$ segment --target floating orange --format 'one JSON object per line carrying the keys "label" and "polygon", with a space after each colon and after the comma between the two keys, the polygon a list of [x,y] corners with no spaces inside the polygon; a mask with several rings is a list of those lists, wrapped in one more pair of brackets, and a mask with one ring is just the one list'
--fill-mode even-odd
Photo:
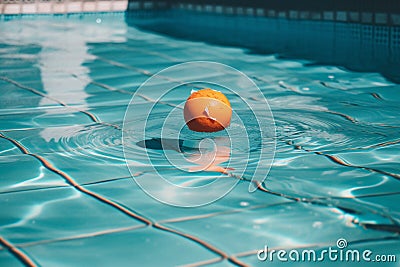
{"label": "floating orange", "polygon": [[205,88],[191,94],[187,100],[184,107],[184,118],[186,123],[191,130],[199,132],[215,132],[220,131],[229,126],[232,114],[232,111],[230,103],[226,96],[222,93],[209,88]]}

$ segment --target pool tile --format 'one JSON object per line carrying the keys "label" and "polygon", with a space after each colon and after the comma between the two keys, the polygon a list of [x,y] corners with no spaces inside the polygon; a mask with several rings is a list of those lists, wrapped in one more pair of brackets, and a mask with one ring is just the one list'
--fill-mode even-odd
{"label": "pool tile", "polygon": [[330,170],[318,169],[309,170],[301,169],[297,170],[295,175],[292,170],[282,168],[278,170],[275,168],[270,172],[270,177],[267,181],[267,187],[273,191],[285,193],[289,195],[300,197],[321,197],[325,198],[336,197],[340,197],[349,198],[366,196],[370,194],[380,194],[397,192],[396,185],[399,182],[394,179],[389,178],[384,175],[378,174],[363,170],[346,167],[331,167]]}
{"label": "pool tile", "polygon": [[61,266],[82,265],[107,266],[115,265],[119,266],[138,265],[159,266],[172,265],[176,266],[190,263],[194,261],[201,261],[216,257],[215,254],[209,251],[205,248],[184,238],[163,231],[152,229],[139,229],[136,230],[97,236],[93,237],[62,242],[32,246],[23,248],[29,253],[34,255],[39,264],[46,266],[50,266],[54,265]]}
{"label": "pool tile", "polygon": [[[86,100],[86,104],[91,107],[95,106],[119,104],[123,104],[127,105],[131,99],[132,95],[129,91],[125,92],[123,86],[117,87],[111,87],[103,88],[109,85],[101,83],[99,84],[95,81],[86,86],[85,90],[90,96]],[[137,86],[131,86],[131,90]],[[118,91],[121,88],[122,92]]]}
{"label": "pool tile", "polygon": [[288,247],[304,245],[314,245],[322,243],[330,242],[334,243],[339,237],[344,236],[351,240],[392,236],[393,234],[374,231],[366,231],[361,227],[356,227],[350,223],[346,217],[335,212],[332,208],[313,206],[307,204],[298,203],[294,204],[283,204],[278,206],[249,210],[242,214],[230,214],[190,221],[169,223],[166,225],[194,235],[213,244],[230,253],[237,253],[262,249],[266,243],[269,247]]}
{"label": "pool tile", "polygon": [[354,200],[359,204],[357,205],[364,205],[376,210],[377,211],[392,217],[395,220],[400,220],[400,212],[397,205],[398,201],[400,201],[400,192],[395,192],[398,194],[392,194],[377,196],[373,196],[365,197],[358,199]]}
{"label": "pool tile", "polygon": [[11,142],[2,138],[0,138],[0,158],[4,156],[18,155],[21,153],[18,148],[14,146]]}
{"label": "pool tile", "polygon": [[99,105],[95,107],[91,108],[91,112],[97,116],[102,122],[120,122],[124,120],[125,113],[129,102],[127,100],[125,103],[110,105],[101,106]]}
{"label": "pool tile", "polygon": [[26,113],[8,114],[1,116],[0,121],[1,127],[0,131],[3,130],[17,129],[45,127],[58,126],[63,126],[81,124],[89,124],[93,122],[88,116],[75,110],[72,110],[66,107],[48,107],[46,108],[33,110],[29,112],[29,115]]}
{"label": "pool tile", "polygon": [[2,112],[2,114],[13,113],[11,112],[19,113],[36,108],[43,98],[28,91],[21,89],[15,85],[11,83],[7,82],[3,80],[0,80],[0,87],[2,91],[2,95],[0,99],[0,109]]}
{"label": "pool tile", "polygon": [[[307,152],[299,149],[293,150],[285,144],[280,143],[278,149],[267,182],[267,187],[272,190],[295,196],[320,197],[347,197],[362,196],[374,193],[377,194],[396,192],[396,187],[397,180],[383,174],[353,167],[344,166],[332,160],[325,156],[316,154],[311,151]],[[348,152],[348,153],[339,154],[339,159],[346,159],[346,156],[366,152]],[[363,158],[353,157],[359,160]]]}
{"label": "pool tile", "polygon": [[357,151],[353,151],[344,153],[337,153],[336,155],[348,163],[355,166],[360,166],[370,168],[387,172],[392,173],[400,177],[400,169],[398,163],[400,160],[400,156],[398,152],[400,148],[400,144],[389,144],[386,146],[366,149]]}
{"label": "pool tile", "polygon": [[43,191],[33,191],[21,192],[10,194],[0,194],[0,201],[4,206],[0,219],[2,227],[0,231],[1,235],[14,244],[40,241],[52,239],[63,238],[123,227],[140,226],[144,224],[101,202],[78,191],[74,188],[59,188]]}
{"label": "pool tile", "polygon": [[8,192],[14,192],[26,190],[54,187],[67,186],[67,183],[59,176],[48,170],[36,159],[28,155],[14,155],[16,156],[0,157],[0,172],[2,173],[0,181],[0,194]]}
{"label": "pool tile", "polygon": [[[79,125],[57,126],[45,128],[37,128],[26,130],[17,130],[4,133],[6,136],[16,140],[31,152],[39,154],[46,157],[45,154],[49,154],[59,152],[68,152],[72,155],[74,153],[81,153],[85,154],[85,149],[104,150],[105,152],[107,148],[112,149],[117,146],[121,145],[121,130],[106,125],[96,124],[89,125]],[[122,151],[122,147],[118,147],[118,150]]]}
{"label": "pool tile", "polygon": [[[89,71],[90,72],[83,76],[89,76],[89,74],[92,80],[100,81],[99,82],[111,80],[118,78],[125,77],[136,77],[135,73],[131,70],[125,69],[118,67],[112,65],[106,62],[102,61],[98,59],[96,59],[84,65],[87,67]],[[113,53],[117,52],[117,50],[112,50]],[[135,79],[131,79],[135,81],[137,80]]]}
{"label": "pool tile", "polygon": [[[87,188],[125,205],[142,213],[157,221],[180,219],[189,220],[193,217],[207,215],[218,216],[222,212],[233,212],[239,214],[246,214],[245,210],[260,206],[267,206],[291,202],[289,200],[276,196],[257,191],[253,193],[248,193],[248,183],[238,183],[234,189],[221,199],[205,206],[193,208],[184,208],[167,205],[157,201],[143,192],[132,179],[125,179],[106,183],[90,185]],[[146,177],[151,180],[153,174]]]}
{"label": "pool tile", "polygon": [[113,178],[126,177],[130,175],[129,171],[126,165],[121,146],[116,147],[112,147],[108,150],[110,154],[104,149],[99,150],[95,149],[85,149],[80,152],[71,154],[67,152],[61,153],[52,153],[46,155],[46,159],[56,168],[66,173],[79,183],[89,183]]}

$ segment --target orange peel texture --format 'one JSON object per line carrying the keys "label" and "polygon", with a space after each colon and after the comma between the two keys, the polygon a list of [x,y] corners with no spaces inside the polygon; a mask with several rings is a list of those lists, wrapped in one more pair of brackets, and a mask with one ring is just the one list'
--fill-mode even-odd
{"label": "orange peel texture", "polygon": [[215,132],[223,130],[230,125],[232,111],[230,103],[226,96],[222,93],[209,88],[205,88],[191,94],[187,100],[184,107],[184,118],[186,123],[190,130],[201,132]]}

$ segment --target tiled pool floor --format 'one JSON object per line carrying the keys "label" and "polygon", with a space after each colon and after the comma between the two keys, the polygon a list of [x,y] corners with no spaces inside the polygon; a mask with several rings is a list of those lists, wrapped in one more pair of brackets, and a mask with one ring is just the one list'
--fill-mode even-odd
{"label": "tiled pool floor", "polygon": [[[272,55],[256,55],[239,48],[220,47],[198,42],[190,42],[142,31],[132,26],[122,13],[61,17],[46,16],[18,18],[0,21],[0,237],[0,266],[34,265],[47,266],[178,266],[280,265],[284,263],[258,261],[256,253],[266,245],[271,249],[315,248],[321,250],[330,246],[335,247],[338,238],[345,238],[350,248],[372,250],[374,254],[399,254],[399,232],[400,170],[399,166],[400,126],[398,116],[400,109],[399,85],[391,83],[377,73],[358,73],[331,66],[304,65],[305,61],[285,60]],[[126,165],[122,149],[121,130],[126,107],[138,86],[158,71],[175,64],[195,60],[208,60],[227,64],[245,73],[254,80],[268,100],[275,118],[277,141],[276,157],[267,180],[255,193],[248,193],[248,182],[242,181],[223,199],[200,208],[177,208],[160,203],[145,194],[134,182]],[[202,73],[187,73],[203,79]],[[340,266],[340,262],[325,262],[329,264]],[[143,107],[153,104],[143,100]],[[296,265],[305,266],[311,264],[304,262]],[[384,266],[399,266],[393,262]]]}

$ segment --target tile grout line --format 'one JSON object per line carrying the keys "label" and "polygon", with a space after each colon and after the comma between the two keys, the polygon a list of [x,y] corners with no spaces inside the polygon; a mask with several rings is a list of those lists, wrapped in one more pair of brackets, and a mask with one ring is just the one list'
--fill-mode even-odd
{"label": "tile grout line", "polygon": [[103,125],[107,126],[112,127],[118,130],[121,130],[121,127],[115,124],[113,124],[105,122],[100,121],[93,113],[77,108],[71,106],[67,104],[62,101],[47,95],[35,89],[28,86],[26,86],[18,82],[4,76],[0,76],[0,79],[12,84],[21,89],[29,91],[44,98],[50,99],[51,100],[66,108],[68,108],[72,110],[77,111],[89,117],[92,122]]}
{"label": "tile grout line", "polygon": [[90,118],[93,122],[100,123],[99,119],[93,114],[87,111],[72,107],[62,101],[47,95],[33,88],[24,85],[18,82],[4,76],[0,76],[0,79],[4,81],[12,84],[20,88],[20,89],[27,90],[31,92],[44,98],[50,99],[51,100],[57,103],[62,106],[79,112],[84,114]]}
{"label": "tile grout line", "polygon": [[[66,153],[79,152],[85,151],[89,149],[100,148],[115,148],[121,145],[122,144],[101,144],[94,147],[91,147],[88,145],[81,146],[73,148],[58,150],[46,150],[42,152],[41,153],[45,155],[52,155],[54,154],[68,152]],[[15,155],[10,155],[4,154],[6,155],[0,155],[0,160],[2,157],[17,156]],[[0,130],[1,132],[6,133],[10,132],[12,131],[8,131]],[[14,130],[14,132],[18,131],[20,130]],[[110,127],[107,125],[103,125],[108,127]]]}
{"label": "tile grout line", "polygon": [[[400,192],[387,192],[386,193],[366,194],[368,195],[351,196],[346,197],[339,196],[325,197],[321,197],[313,198],[317,200],[334,199],[359,199],[373,197],[388,196],[395,195],[399,195],[400,193]],[[5,194],[9,194],[25,192],[32,191],[49,190],[63,188],[68,187],[68,185],[53,185],[55,186],[44,187],[34,188],[30,188],[18,190],[10,191],[4,191],[0,192],[0,195]],[[83,183],[80,185],[87,186],[88,186],[107,183],[119,180],[127,179],[131,179],[133,177],[131,176],[121,176],[123,177],[109,178],[111,179],[100,180],[92,182]],[[134,175],[134,177],[139,176],[141,175],[139,173],[138,175]]]}
{"label": "tile grout line", "polygon": [[19,148],[22,153],[33,157],[40,161],[45,168],[54,173],[60,176],[69,184],[75,188],[79,191],[85,194],[89,195],[98,200],[106,204],[111,206],[133,218],[147,225],[151,225],[152,223],[151,221],[129,210],[128,209],[89,190],[80,185],[72,178],[67,174],[60,170],[56,168],[49,162],[45,159],[39,155],[30,152],[30,151],[17,141],[4,135],[0,132],[0,137],[9,141]]}
{"label": "tile grout line", "polygon": [[[146,55],[155,56],[163,59],[168,60],[172,62],[180,62],[180,59],[178,58],[169,56],[165,54],[163,54],[159,52],[150,51],[146,49],[142,49],[137,47],[130,47],[127,45],[123,45],[122,48],[125,51],[132,51],[139,52]],[[108,45],[107,48],[114,48],[112,45]]]}
{"label": "tile grout line", "polygon": [[21,262],[26,266],[31,267],[36,267],[37,265],[30,257],[15,246],[8,241],[2,237],[0,235],[0,244],[2,245],[12,254]]}
{"label": "tile grout line", "polygon": [[[116,128],[114,129],[123,130],[118,125],[100,121],[93,113],[77,108],[71,106],[67,104],[62,101],[47,95],[33,88],[24,85],[18,82],[4,76],[0,76],[0,79],[12,84],[21,89],[29,91],[44,98],[50,99],[55,102],[64,107],[80,112],[89,117],[92,122],[111,127]],[[106,89],[110,91],[116,91],[121,93],[133,95],[134,93],[125,90],[117,89],[113,90],[114,88],[99,82],[93,81],[88,81],[90,83],[102,88]],[[153,99],[142,94],[135,94],[147,101],[151,103],[159,103],[171,106],[171,107],[182,108],[176,105],[162,101],[157,101]],[[83,79],[82,79],[77,75],[72,73],[64,72],[71,75],[75,78],[82,81],[87,81]],[[150,76],[152,75],[150,72]]]}
{"label": "tile grout line", "polygon": [[105,235],[116,233],[121,233],[130,231],[138,229],[142,229],[147,227],[147,225],[140,225],[138,226],[134,226],[118,228],[114,228],[95,232],[90,233],[86,233],[74,236],[70,236],[53,239],[48,239],[42,240],[23,243],[18,243],[18,247],[22,248],[46,244],[50,244],[59,242],[70,241],[76,240]]}
{"label": "tile grout line", "polygon": [[[291,196],[286,194],[272,191],[264,187],[264,182],[262,183],[258,181],[254,180],[250,180],[244,177],[231,176],[240,180],[254,183],[257,189],[263,192],[281,197],[301,203],[306,204],[316,205],[330,207],[334,207],[344,211],[349,209],[336,205],[331,206],[331,203],[325,203],[319,201],[324,200],[330,199],[325,197],[323,198],[303,198]],[[384,213],[381,213],[374,210],[368,210],[374,214],[377,214],[391,221],[394,226],[398,227],[399,225],[398,221],[394,219],[390,216]],[[358,221],[352,220],[352,224],[353,223],[362,227],[366,229],[375,229],[371,226],[375,226],[375,224],[370,225],[367,223],[363,223]],[[349,199],[357,199],[356,197]],[[400,231],[399,229],[396,231]],[[381,229],[376,229],[379,230]]]}
{"label": "tile grout line", "polygon": [[216,217],[222,215],[229,215],[244,212],[253,210],[257,210],[267,208],[283,205],[288,205],[296,203],[297,202],[278,202],[280,203],[270,204],[265,204],[246,207],[242,208],[238,208],[225,211],[210,213],[202,215],[198,215],[186,217],[181,217],[169,219],[158,221],[158,223],[177,223],[181,222],[190,221],[201,219],[208,218]]}
{"label": "tile grout line", "polygon": [[[112,60],[99,56],[97,56],[97,60],[105,62],[113,66],[125,69],[132,70],[138,73],[142,74],[146,76],[151,77],[157,74],[158,72],[157,73],[153,73],[147,70],[131,66]],[[185,83],[178,79],[171,78],[167,76],[158,75],[156,76],[166,81],[175,82],[181,85],[185,85],[189,86],[189,84]],[[200,89],[204,88],[196,85],[195,85],[191,85],[194,87]]]}
{"label": "tile grout line", "polygon": [[79,191],[96,199],[104,203],[141,222],[148,226],[152,227],[156,229],[168,232],[187,239],[192,241],[225,259],[238,266],[248,266],[235,258],[230,256],[226,253],[203,240],[192,235],[162,225],[154,222],[149,219],[134,212],[129,209],[122,206],[109,199],[91,191],[80,185],[72,178],[68,175],[62,171],[57,169],[50,163],[45,159],[39,155],[28,152],[30,151],[17,141],[4,135],[0,132],[0,137],[9,141],[19,148],[20,151],[24,154],[34,157],[40,161],[44,167],[60,176],[65,180],[72,186]]}
{"label": "tile grout line", "polygon": [[[138,229],[145,228],[147,225],[140,225],[142,226],[125,227],[112,229],[89,233],[79,235],[75,236],[64,237],[55,239],[49,239],[30,242],[23,243],[19,243],[17,247],[27,247],[64,241],[68,241],[87,238],[114,233],[119,233]],[[204,216],[204,218],[213,217],[220,215],[228,215],[233,213],[237,213],[244,212],[248,210],[261,209],[278,205],[287,204],[291,204],[295,202],[283,202],[278,204],[268,205],[269,204],[263,205],[253,206],[249,208],[237,209],[232,212],[227,212],[213,213],[208,216]],[[158,221],[158,223],[173,223],[182,221],[191,220],[190,218],[185,220],[166,220]],[[199,219],[198,217],[193,219]],[[218,258],[221,260],[223,258]]]}
{"label": "tile grout line", "polygon": [[[300,150],[304,151],[308,153],[312,153],[318,155],[323,156],[327,158],[331,161],[339,165],[354,168],[368,170],[368,171],[378,173],[395,178],[395,179],[400,180],[400,174],[393,173],[384,171],[382,170],[369,167],[354,165],[346,162],[339,157],[333,155],[327,154],[323,152],[307,149],[299,145],[294,144],[292,141],[286,141],[286,145],[287,144],[291,146],[296,150]],[[389,145],[394,143],[388,142],[388,143]]]}
{"label": "tile grout line", "polygon": [[[111,233],[122,232],[143,228],[148,225],[140,225],[142,226],[125,227],[106,230],[90,233],[83,234],[75,236],[72,236],[54,239],[49,239],[30,242],[23,243],[19,243],[17,247],[26,247],[57,242],[68,241],[73,240],[94,237],[92,236],[106,235]],[[253,206],[241,209],[236,209],[231,212],[227,211],[229,212],[210,213],[209,216],[204,216],[203,218],[215,217],[221,215],[228,215],[233,213],[237,213],[244,212],[248,210],[262,209],[279,205],[286,204],[291,204],[296,202],[282,202],[277,204],[267,205],[269,204]],[[165,223],[172,223],[190,220],[195,220],[200,218],[197,217],[193,218],[189,218],[185,217],[184,220],[162,220],[157,222],[158,224]]]}
{"label": "tile grout line", "polygon": [[[339,209],[343,211],[345,211],[347,208],[339,206],[340,205],[332,205],[332,203],[327,203],[319,202],[320,199],[301,198],[295,197],[281,193],[272,191],[263,186],[264,185],[257,181],[254,181],[254,183],[258,189],[266,193],[275,195],[283,197],[287,199],[294,200],[294,201],[306,204],[316,205],[330,207]],[[385,214],[386,213],[381,213],[367,207],[367,208],[371,213],[376,214],[382,217],[387,219],[392,222],[393,226],[399,226],[399,222],[398,222],[389,215]],[[353,219],[350,221],[355,225],[361,226],[365,229],[373,229],[373,227],[367,223],[361,222],[357,220]],[[381,229],[376,229],[379,230]]]}
{"label": "tile grout line", "polygon": [[[350,116],[349,115],[334,111],[328,110],[320,110],[320,112],[323,112],[339,116],[355,124],[359,123],[358,122],[356,119]],[[296,90],[291,86],[286,84],[287,83],[281,82],[283,83],[278,83],[281,88],[287,89],[299,95],[305,96],[301,93]],[[265,80],[258,78],[257,78],[258,80],[268,84]]]}
{"label": "tile grout line", "polygon": [[400,143],[400,139],[398,139],[396,140],[383,142],[376,144],[371,145],[358,148],[351,149],[351,148],[348,150],[361,150],[373,148],[387,147],[388,146],[398,144]]}

